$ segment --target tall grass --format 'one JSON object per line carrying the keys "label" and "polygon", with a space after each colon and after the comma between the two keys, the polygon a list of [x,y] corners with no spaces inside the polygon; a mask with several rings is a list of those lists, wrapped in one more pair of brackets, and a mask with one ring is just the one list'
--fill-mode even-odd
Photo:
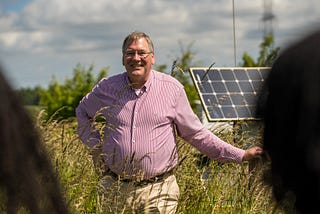
{"label": "tall grass", "polygon": [[[266,166],[260,159],[253,162],[240,164],[230,163],[218,163],[214,161],[204,161],[203,156],[189,144],[178,138],[180,162],[175,172],[181,192],[177,213],[209,213],[217,213],[221,214],[228,213],[282,213],[278,211],[272,198],[270,189],[262,183],[263,170]],[[99,196],[97,189],[99,177],[94,168],[91,157],[86,147],[80,141],[77,135],[75,120],[53,121],[43,122],[39,116],[37,123],[53,163],[59,175],[61,184],[70,209],[74,213],[106,213],[103,209],[103,201]],[[247,123],[239,123],[231,133],[216,133],[219,137],[232,144],[237,144],[237,146],[244,146],[250,143],[258,144],[261,140],[261,127]],[[255,167],[249,167],[255,162]]]}

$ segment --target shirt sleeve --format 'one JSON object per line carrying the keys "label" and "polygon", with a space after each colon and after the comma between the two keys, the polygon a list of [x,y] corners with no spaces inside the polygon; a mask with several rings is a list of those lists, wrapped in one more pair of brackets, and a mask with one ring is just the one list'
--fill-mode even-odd
{"label": "shirt sleeve", "polygon": [[97,108],[99,101],[96,94],[97,89],[97,85],[93,90],[93,91],[87,94],[80,102],[76,109],[76,116],[78,124],[78,133],[79,137],[83,143],[92,148],[101,142],[101,137],[99,131],[95,128],[94,123],[95,118],[94,118],[97,111]]}
{"label": "shirt sleeve", "polygon": [[205,128],[199,119],[194,113],[190,105],[185,92],[182,88],[177,98],[176,109],[176,115],[175,122],[179,136],[188,142],[196,148],[202,153],[206,155],[211,159],[221,162],[226,162],[230,161],[234,162],[241,163],[245,152],[244,150],[236,147],[224,141],[219,138],[209,130]]}

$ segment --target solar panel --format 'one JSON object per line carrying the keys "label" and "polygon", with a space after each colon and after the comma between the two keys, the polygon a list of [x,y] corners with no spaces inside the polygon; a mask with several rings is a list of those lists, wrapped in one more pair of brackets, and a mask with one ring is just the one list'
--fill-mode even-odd
{"label": "solar panel", "polygon": [[255,113],[257,100],[263,83],[271,69],[268,67],[236,67],[232,68],[226,67],[222,68],[190,68],[189,70],[197,91],[200,97],[201,102],[209,122],[220,121],[245,120],[255,119]]}

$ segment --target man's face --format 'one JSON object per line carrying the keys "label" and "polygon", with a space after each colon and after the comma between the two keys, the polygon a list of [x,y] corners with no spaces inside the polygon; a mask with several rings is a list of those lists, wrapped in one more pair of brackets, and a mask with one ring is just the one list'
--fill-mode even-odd
{"label": "man's face", "polygon": [[145,38],[141,38],[139,39],[134,41],[130,44],[128,46],[124,52],[123,55],[123,64],[125,67],[127,72],[130,79],[133,83],[138,83],[139,85],[144,84],[147,80],[149,76],[150,72],[155,61],[154,56],[154,55],[150,50],[147,42]]}

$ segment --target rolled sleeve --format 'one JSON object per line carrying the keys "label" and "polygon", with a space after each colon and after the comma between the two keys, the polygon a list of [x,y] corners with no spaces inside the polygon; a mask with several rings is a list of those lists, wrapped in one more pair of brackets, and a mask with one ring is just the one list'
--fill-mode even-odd
{"label": "rolled sleeve", "polygon": [[204,127],[200,120],[195,114],[192,109],[190,105],[184,90],[181,90],[180,94],[178,97],[176,105],[176,118],[175,122],[177,126],[179,136],[180,136],[196,148],[202,153],[206,155],[211,159],[221,162],[226,162],[230,161],[234,162],[241,163],[244,155],[245,151],[230,144],[224,141],[219,138],[213,133]]}
{"label": "rolled sleeve", "polygon": [[95,88],[82,99],[76,109],[76,114],[78,125],[78,133],[79,137],[83,143],[90,147],[94,147],[96,145],[101,142],[101,137],[99,132],[94,125],[95,116],[103,106],[98,97],[101,90],[100,87],[99,83]]}

